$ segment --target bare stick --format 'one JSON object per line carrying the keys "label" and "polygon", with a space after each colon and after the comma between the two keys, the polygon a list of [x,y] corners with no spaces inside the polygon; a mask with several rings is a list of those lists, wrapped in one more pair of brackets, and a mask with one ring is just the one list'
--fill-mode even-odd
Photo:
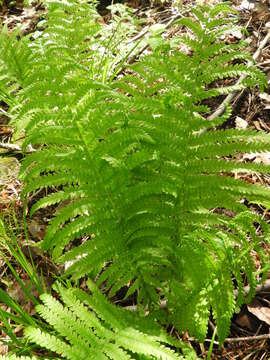
{"label": "bare stick", "polygon": [[10,151],[17,152],[22,152],[22,150],[20,146],[15,144],[6,143],[0,142],[0,148],[2,148]]}
{"label": "bare stick", "polygon": [[224,342],[230,343],[244,341],[262,340],[265,340],[270,339],[270,334],[264,334],[260,335],[257,335],[245,337],[229,338],[225,339]]}
{"label": "bare stick", "polygon": [[[21,146],[15,144],[7,143],[0,142],[0,148],[2,148],[12,152],[17,152],[21,153],[23,152]],[[34,152],[36,150],[30,145],[28,145],[25,152],[28,153]]]}
{"label": "bare stick", "polygon": [[[269,291],[270,289],[270,279],[268,279],[262,284],[257,286],[255,292],[256,294]],[[244,287],[244,296],[247,296],[250,290],[250,286],[249,285]],[[238,290],[235,290],[234,293],[234,294],[237,298],[238,294]]]}
{"label": "bare stick", "polygon": [[[266,340],[270,339],[270,334],[263,334],[259,335],[256,335],[245,337],[227,338],[223,341],[226,343],[234,343],[244,341],[251,341]],[[194,337],[188,337],[188,340],[191,341],[195,341],[198,340]],[[204,343],[205,342],[209,343],[213,340],[209,339],[205,339]],[[220,345],[221,344],[217,341],[212,342],[216,345]]]}
{"label": "bare stick", "polygon": [[[225,110],[227,105],[231,103],[238,93],[237,91],[234,92],[229,94],[219,106],[214,113],[207,117],[207,120],[212,120],[223,114]],[[256,61],[259,57],[261,54],[263,49],[270,39],[270,29],[267,34],[263,40],[261,41],[259,46],[257,50],[254,54],[253,56],[253,60]],[[242,83],[242,82],[246,77],[248,75],[241,75],[236,84],[238,85]],[[249,61],[246,66],[248,66],[252,65],[253,61]]]}
{"label": "bare stick", "polygon": [[[264,292],[270,291],[270,279],[267,279],[264,283],[257,286],[255,290],[255,294],[258,294]],[[133,305],[129,306],[125,306],[124,308],[127,310],[133,311],[137,311],[138,309],[137,305]],[[166,309],[167,307],[167,302],[168,301],[164,300],[160,302],[160,309]],[[250,290],[250,286],[248,285],[244,287],[244,296],[246,297],[248,294]],[[237,297],[238,295],[238,289],[234,290],[234,296]]]}
{"label": "bare stick", "polygon": [[[146,29],[146,30],[141,31],[141,32],[129,40],[127,43],[128,44],[134,43],[136,41],[142,38],[148,33],[151,26],[148,26]],[[163,29],[166,29],[170,27],[174,21],[184,16],[184,15],[186,11],[182,13],[178,13],[170,18],[169,19],[167,23],[165,23],[165,28]]]}

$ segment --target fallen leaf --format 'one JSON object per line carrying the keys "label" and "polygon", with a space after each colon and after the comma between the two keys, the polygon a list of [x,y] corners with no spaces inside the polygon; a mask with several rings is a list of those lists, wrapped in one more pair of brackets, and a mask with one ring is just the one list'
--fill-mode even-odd
{"label": "fallen leaf", "polygon": [[1,343],[0,348],[0,355],[7,355],[8,353],[8,346],[6,345],[2,345]]}
{"label": "fallen leaf", "polygon": [[270,326],[270,308],[262,305],[258,300],[254,299],[247,307],[250,313],[251,313],[257,317],[260,320],[264,322]]}
{"label": "fallen leaf", "polygon": [[262,163],[266,165],[270,165],[270,152],[263,152],[261,153],[248,153],[243,155],[243,160],[246,161],[253,161],[254,163],[258,163],[258,164]]}
{"label": "fallen leaf", "polygon": [[16,158],[12,157],[8,157],[4,158],[5,157],[1,158],[0,159],[0,186],[4,186],[10,183],[12,179],[13,179],[17,178],[19,170],[20,164],[18,160]]}
{"label": "fallen leaf", "polygon": [[[263,120],[259,119],[259,122],[263,130],[268,131],[270,131],[270,128],[269,127]],[[270,108],[270,104],[268,107]],[[265,109],[267,108],[266,106]]]}
{"label": "fallen leaf", "polygon": [[32,237],[35,239],[40,241],[43,240],[45,234],[46,228],[47,227],[43,224],[40,224],[39,222],[34,219],[28,224],[28,230]]}
{"label": "fallen leaf", "polygon": [[255,8],[255,2],[257,1],[251,0],[243,0],[240,5],[239,8],[241,10],[251,10]]}
{"label": "fallen leaf", "polygon": [[237,129],[246,129],[248,126],[248,122],[240,117],[238,115],[235,120],[235,124]]}
{"label": "fallen leaf", "polygon": [[231,29],[230,34],[237,39],[242,39],[243,35],[242,31],[238,29],[234,30],[232,30]]}
{"label": "fallen leaf", "polygon": [[270,103],[270,95],[267,93],[263,93],[258,96],[261,98],[261,99],[266,101]]}
{"label": "fallen leaf", "polygon": [[256,129],[260,131],[263,130],[259,121],[254,121],[253,124]]}
{"label": "fallen leaf", "polygon": [[254,321],[254,319],[251,314],[250,316],[244,312],[242,312],[237,315],[235,320],[236,324],[242,328],[245,328],[252,332],[252,331],[256,331],[257,327],[256,321]]}

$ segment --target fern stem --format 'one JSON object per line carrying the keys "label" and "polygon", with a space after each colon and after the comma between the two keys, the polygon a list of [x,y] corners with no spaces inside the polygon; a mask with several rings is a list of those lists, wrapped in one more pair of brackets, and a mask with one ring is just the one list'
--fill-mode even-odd
{"label": "fern stem", "polygon": [[207,360],[210,360],[211,358],[211,356],[213,349],[214,342],[217,331],[217,327],[215,327],[212,337],[209,349],[207,356]]}

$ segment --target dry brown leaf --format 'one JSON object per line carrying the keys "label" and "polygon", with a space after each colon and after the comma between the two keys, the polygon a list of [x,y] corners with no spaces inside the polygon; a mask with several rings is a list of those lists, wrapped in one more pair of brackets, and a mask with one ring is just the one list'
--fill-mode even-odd
{"label": "dry brown leaf", "polygon": [[247,307],[250,313],[251,313],[254,315],[260,320],[264,322],[270,326],[270,308],[262,305],[258,300],[254,299]]}
{"label": "dry brown leaf", "polygon": [[[263,130],[268,131],[270,131],[270,129],[268,125],[261,119],[259,119],[259,122]],[[265,109],[267,108],[266,106]]]}
{"label": "dry brown leaf", "polygon": [[0,355],[7,355],[8,353],[8,346],[6,345],[0,344]]}
{"label": "dry brown leaf", "polygon": [[[270,132],[270,127],[261,119],[260,118],[257,122],[257,120],[253,122],[254,127],[258,130],[260,131],[264,130],[265,131]],[[267,106],[264,108],[267,109]],[[269,106],[270,108],[270,103]]]}
{"label": "dry brown leaf", "polygon": [[259,131],[263,130],[259,121],[254,121],[253,124],[257,131],[258,129]]}
{"label": "dry brown leaf", "polygon": [[45,234],[46,228],[47,227],[43,224],[40,224],[37,220],[33,219],[28,225],[28,230],[32,237],[35,239],[40,241],[43,240]]}
{"label": "dry brown leaf", "polygon": [[253,331],[254,329],[254,327],[252,323],[252,319],[246,314],[245,313],[241,313],[237,315],[235,320],[236,324],[242,328],[246,328],[250,331]]}
{"label": "dry brown leaf", "polygon": [[267,1],[260,0],[262,1],[255,1],[255,5],[253,21],[261,21],[268,22],[270,18],[270,15],[268,5],[266,2]]}

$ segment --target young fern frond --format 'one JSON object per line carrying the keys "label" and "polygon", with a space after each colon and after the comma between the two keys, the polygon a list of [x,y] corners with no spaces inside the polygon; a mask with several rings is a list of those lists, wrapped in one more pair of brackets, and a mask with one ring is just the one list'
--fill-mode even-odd
{"label": "young fern frond", "polygon": [[158,327],[157,324],[149,319],[138,319],[136,314],[117,308],[109,303],[99,291],[94,284],[89,282],[90,287],[92,294],[90,295],[78,289],[67,289],[59,285],[57,287],[62,302],[45,293],[41,298],[44,304],[36,307],[37,312],[52,326],[54,333],[45,333],[38,328],[30,327],[25,330],[25,335],[30,341],[58,354],[64,359],[78,360],[85,359],[135,359],[134,354],[144,355],[146,359],[163,359],[170,360],[183,358],[164,344],[170,345],[175,347],[177,343]]}
{"label": "young fern frond", "polygon": [[[25,46],[29,59],[22,58],[22,64],[33,71],[28,71],[27,80],[24,84],[24,95],[18,98],[16,113],[13,118],[18,131],[26,128],[29,121],[32,120],[32,127],[35,122],[45,121],[50,124],[52,120],[56,126],[61,108],[67,118],[69,114],[72,104],[80,102],[86,96],[89,100],[90,80],[100,81],[100,85],[109,81],[116,68],[127,55],[134,51],[126,45],[128,37],[132,36],[135,30],[135,22],[123,5],[121,11],[127,18],[129,22],[123,26],[120,19],[114,17],[108,25],[102,26],[100,22],[100,16],[97,12],[94,5],[84,0],[72,0],[64,1],[54,0],[45,2],[48,14],[46,18],[45,29],[40,37],[29,43]],[[9,60],[3,59],[6,67],[10,67]],[[14,48],[19,49],[24,46],[22,42]]]}
{"label": "young fern frond", "polygon": [[[16,108],[17,103],[18,105],[17,98],[18,92],[24,85],[29,69],[27,65],[29,59],[30,53],[29,49],[27,48],[28,38],[17,40],[18,35],[18,31],[15,31],[10,34],[5,26],[1,31],[0,38],[0,46],[1,50],[0,63],[0,100],[7,105],[10,109]],[[5,115],[8,115],[8,112],[4,112]]]}
{"label": "young fern frond", "polygon": [[[128,67],[128,75],[109,84],[91,73],[91,37],[84,32],[84,25],[77,36],[71,27],[89,20],[86,29],[94,37],[97,25],[93,13],[89,16],[87,2],[69,0],[63,5],[56,1],[50,4],[47,36],[36,42],[35,60],[29,72],[24,89],[20,92],[21,104],[16,116],[26,128],[25,148],[29,143],[37,146],[37,151],[26,157],[21,172],[25,185],[24,194],[43,188],[57,188],[61,190],[42,199],[32,208],[32,214],[40,208],[64,201],[68,202],[52,219],[41,245],[43,249],[51,251],[54,259],[63,264],[70,262],[66,274],[76,280],[86,275],[94,278],[99,275],[98,284],[103,283],[112,296],[123,286],[135,282],[128,293],[137,292],[138,305],[144,309],[159,309],[160,300],[167,299],[170,322],[202,340],[206,333],[210,308],[217,322],[219,339],[222,343],[228,332],[230,319],[236,306],[244,302],[242,273],[246,275],[251,287],[251,297],[260,274],[256,277],[254,262],[250,254],[253,249],[266,261],[259,249],[261,238],[253,229],[254,214],[248,211],[242,199],[259,204],[269,203],[270,193],[265,187],[251,184],[231,176],[234,171],[243,170],[265,172],[269,167],[251,163],[247,164],[236,161],[235,154],[264,151],[270,146],[270,135],[252,130],[214,129],[228,119],[232,110],[228,109],[222,117],[209,121],[204,117],[209,110],[207,99],[247,87],[267,86],[266,78],[253,66],[247,66],[241,44],[228,45],[219,38],[226,33],[230,19],[221,17],[232,10],[225,5],[198,7],[194,12],[196,19],[181,20],[180,24],[190,29],[195,37],[184,36],[179,40],[191,50],[187,54],[173,48],[166,42],[136,63]],[[43,335],[44,345],[56,350],[59,338]],[[78,246],[65,246],[86,234],[87,241]],[[130,335],[121,335],[121,349],[125,348],[128,336],[141,336],[132,330]],[[28,334],[35,342],[42,338],[36,330],[29,330]],[[232,277],[236,279],[239,289],[239,297],[235,300]],[[231,86],[218,85],[221,79],[233,80]],[[70,310],[56,307],[63,316],[71,315]],[[239,85],[233,81],[244,74],[246,79]],[[260,217],[256,221],[267,232],[266,224]],[[107,349],[103,356],[109,356],[111,344]],[[68,350],[58,348],[64,356]],[[133,352],[140,349],[134,345]],[[234,219],[226,214],[233,213]],[[58,331],[71,331],[65,328]]]}

